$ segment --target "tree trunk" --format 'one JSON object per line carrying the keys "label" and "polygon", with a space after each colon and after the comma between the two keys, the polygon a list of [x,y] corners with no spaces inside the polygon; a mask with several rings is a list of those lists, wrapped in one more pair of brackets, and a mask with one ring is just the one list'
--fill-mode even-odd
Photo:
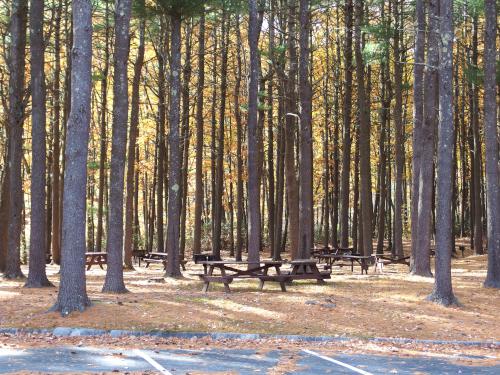
{"label": "tree trunk", "polygon": [[423,98],[424,100],[423,82],[425,49],[425,4],[424,0],[416,0],[416,8],[415,12],[416,24],[415,30],[414,71],[414,75],[413,94],[414,92],[412,151],[413,151],[412,166],[412,189],[411,212],[411,264],[410,268],[412,272],[415,270],[415,264],[417,248],[418,232],[418,216],[419,188],[421,159],[422,155],[421,151],[423,119]]}
{"label": "tree trunk", "polygon": [[52,263],[56,264],[60,264],[61,238],[61,172],[60,163],[61,151],[60,118],[61,107],[60,98],[60,80],[61,70],[60,55],[61,51],[60,38],[60,28],[62,8],[62,0],[59,0],[58,7],[56,13],[55,22],[54,61],[55,66],[54,73],[54,78],[53,95],[54,99],[53,120],[53,152],[52,175],[52,230]]}
{"label": "tree trunk", "polygon": [[359,119],[360,127],[359,131],[360,169],[360,194],[362,225],[363,242],[362,243],[362,253],[365,255],[372,255],[372,216],[373,210],[372,206],[371,183],[370,150],[370,129],[369,108],[365,90],[364,75],[364,65],[361,50],[361,26],[363,23],[363,0],[356,0],[355,37],[356,70],[358,89],[358,97]]}
{"label": "tree trunk", "polygon": [[300,47],[299,70],[299,84],[301,109],[300,120],[300,173],[299,177],[300,185],[299,212],[299,257],[307,260],[310,256],[310,251],[313,245],[313,233],[311,224],[313,221],[313,194],[312,190],[313,176],[312,128],[312,89],[309,70],[310,62],[310,48],[309,44],[310,30],[310,5],[308,0],[300,0],[299,14],[300,28],[299,43]]}
{"label": "tree trunk", "polygon": [[65,154],[65,179],[63,195],[62,256],[60,283],[58,299],[53,309],[60,312],[64,316],[76,310],[82,311],[91,304],[86,292],[85,259],[85,227],[87,163],[90,117],[90,108],[92,53],[92,34],[91,3],[87,0],[74,0],[72,4],[73,18],[73,39],[71,79],[71,111],[68,118]]}
{"label": "tree trunk", "polygon": [[113,108],[111,164],[110,187],[107,245],[107,269],[103,292],[122,293],[126,292],[123,277],[123,237],[124,233],[123,226],[124,177],[127,141],[128,93],[128,76],[127,67],[129,51],[129,35],[131,11],[131,0],[115,0],[115,40],[114,63]]}
{"label": "tree trunk", "polygon": [[485,0],[485,33],[484,42],[485,46],[484,59],[484,71],[485,75],[484,86],[484,122],[486,153],[486,182],[487,204],[487,227],[488,249],[488,269],[486,279],[484,283],[484,287],[500,288],[500,196],[499,181],[498,158],[498,140],[496,92],[496,57],[497,53],[496,42],[497,12],[495,0]]}
{"label": "tree trunk", "polygon": [[453,37],[452,0],[440,0],[439,4],[440,12],[439,35],[441,43],[439,50],[439,116],[438,139],[437,180],[437,204],[435,278],[434,289],[429,299],[437,303],[447,306],[458,303],[452,291],[451,268],[451,242],[452,228],[451,205],[453,178],[452,174],[454,129],[453,124],[453,72],[452,68],[453,54]]}
{"label": "tree trunk", "polygon": [[44,52],[43,23],[44,5],[43,0],[31,0],[30,9],[30,40],[31,62],[32,120],[32,158],[31,181],[31,207],[29,273],[25,287],[39,287],[52,286],[46,275],[46,256],[47,250],[46,233],[46,195],[45,191],[46,177],[46,109],[45,101],[46,93],[44,67]]}
{"label": "tree trunk", "polygon": [[180,153],[180,139],[179,134],[180,112],[180,102],[181,84],[180,80],[181,68],[181,15],[173,15],[170,17],[171,23],[171,52],[170,95],[169,123],[170,129],[169,136],[168,201],[167,242],[168,261],[166,273],[166,276],[173,277],[181,276],[179,260],[180,208],[181,204],[180,177],[181,179],[182,156]]}
{"label": "tree trunk", "polygon": [[292,259],[299,258],[299,189],[295,164],[295,139],[297,126],[296,123],[298,116],[297,112],[296,93],[297,59],[297,54],[295,41],[296,37],[296,0],[289,0],[288,5],[288,39],[287,44],[289,64],[285,92],[286,97],[285,106],[285,114],[286,118],[285,127],[285,171],[288,209],[289,238],[290,248]]}
{"label": "tree trunk", "polygon": [[260,33],[257,4],[257,0],[249,0],[249,21],[248,40],[250,51],[250,67],[248,93],[248,172],[248,230],[249,234],[248,243],[248,260],[251,262],[258,262],[260,257],[261,216],[260,209],[259,160],[259,151],[258,120],[257,116],[258,106],[259,62],[258,42]]}
{"label": "tree trunk", "polygon": [[423,276],[431,276],[430,261],[430,243],[432,227],[431,218],[433,197],[433,178],[434,164],[433,159],[435,147],[435,134],[437,118],[437,103],[438,83],[437,68],[439,61],[439,35],[437,31],[439,26],[439,8],[438,0],[430,0],[428,5],[429,7],[429,30],[426,68],[424,74],[424,85],[425,89],[424,112],[423,124],[421,130],[421,144],[420,148],[421,156],[419,172],[418,206],[416,247],[414,263],[413,274]]}
{"label": "tree trunk", "polygon": [[400,62],[401,58],[400,43],[400,37],[401,33],[400,29],[402,22],[402,16],[398,10],[399,1],[395,0],[394,7],[395,26],[394,37],[394,75],[395,97],[394,115],[395,131],[395,157],[396,177],[395,196],[394,219],[394,248],[393,252],[398,257],[403,257],[403,244],[402,240],[403,234],[403,222],[402,218],[403,202],[403,193],[402,189],[403,181],[403,169],[405,161],[404,148],[403,122],[402,111],[403,107],[402,88],[402,66]]}
{"label": "tree trunk", "polygon": [[201,248],[202,221],[203,199],[203,155],[204,127],[203,100],[205,80],[205,13],[203,12],[200,19],[198,41],[198,78],[196,95],[197,99],[196,110],[196,166],[195,189],[194,229],[193,242],[193,254],[201,254]]}
{"label": "tree trunk", "polygon": [[347,247],[349,240],[349,229],[348,225],[349,219],[349,204],[350,188],[349,184],[351,156],[351,132],[350,128],[351,124],[353,67],[352,66],[353,12],[353,5],[352,0],[345,0],[345,16],[346,32],[344,52],[345,60],[345,89],[343,105],[343,145],[342,162],[341,183],[340,214],[340,231],[341,229],[340,242],[342,247]]}
{"label": "tree trunk", "polygon": [[236,35],[237,39],[236,54],[237,66],[236,79],[234,91],[234,107],[236,123],[237,151],[237,207],[236,230],[236,245],[235,258],[238,262],[242,260],[243,241],[244,207],[243,162],[242,155],[243,129],[242,118],[240,108],[240,90],[242,75],[242,68],[241,45],[242,44],[240,28],[240,19],[238,14],[236,17]]}
{"label": "tree trunk", "polygon": [[104,202],[106,194],[106,181],[107,177],[106,173],[107,147],[107,96],[108,78],[110,54],[109,39],[110,39],[109,34],[110,27],[109,22],[109,3],[106,1],[105,10],[105,40],[104,63],[104,68],[102,72],[101,89],[101,99],[100,130],[100,153],[99,176],[98,213],[97,224],[96,247],[95,249],[90,249],[91,251],[102,252],[104,211]]}
{"label": "tree trunk", "polygon": [[[138,229],[138,225],[134,223],[134,206],[137,210],[137,203],[134,205],[134,197],[137,195],[139,187],[137,183],[134,184],[134,179],[136,179],[136,173],[135,166],[138,131],[139,119],[139,92],[142,67],[144,62],[145,47],[144,42],[145,24],[145,20],[141,18],[139,29],[139,44],[136,58],[134,66],[134,74],[132,84],[132,91],[130,117],[129,139],[127,161],[126,189],[127,193],[126,198],[125,221],[124,256],[124,264],[127,269],[133,269],[132,260],[132,252],[134,248],[134,232]],[[135,240],[138,238],[135,235]]]}
{"label": "tree trunk", "polygon": [[166,95],[166,63],[167,59],[165,46],[167,37],[167,33],[164,24],[161,28],[161,46],[157,52],[159,81],[158,84],[158,122],[157,145],[157,176],[155,188],[156,188],[156,211],[157,247],[157,252],[165,252],[164,231],[164,184],[166,148],[165,141],[165,127],[167,100]]}
{"label": "tree trunk", "polygon": [[182,95],[182,121],[181,150],[180,152],[183,158],[182,164],[181,183],[181,207],[180,230],[180,259],[184,261],[186,238],[186,219],[188,207],[187,205],[188,177],[188,168],[189,146],[190,136],[189,123],[190,115],[189,98],[190,94],[189,87],[192,72],[191,61],[191,40],[192,20],[186,25],[185,40],[185,58],[183,70]]}
{"label": "tree trunk", "polygon": [[22,222],[23,195],[22,184],[22,165],[23,153],[22,146],[24,110],[23,100],[25,85],[25,48],[26,38],[27,0],[14,0],[12,3],[10,25],[9,31],[11,40],[8,66],[10,74],[9,81],[9,100],[8,125],[9,129],[8,158],[9,203],[8,218],[7,251],[6,265],[4,275],[8,279],[24,278],[20,265],[20,241]]}
{"label": "tree trunk", "polygon": [[226,103],[227,81],[228,51],[228,44],[229,40],[227,16],[227,11],[223,7],[221,33],[221,52],[220,95],[219,124],[217,138],[217,145],[216,150],[211,151],[216,153],[215,182],[213,217],[212,252],[217,259],[220,259],[221,247],[222,228],[223,214],[223,209],[222,202],[224,182],[224,128]]}

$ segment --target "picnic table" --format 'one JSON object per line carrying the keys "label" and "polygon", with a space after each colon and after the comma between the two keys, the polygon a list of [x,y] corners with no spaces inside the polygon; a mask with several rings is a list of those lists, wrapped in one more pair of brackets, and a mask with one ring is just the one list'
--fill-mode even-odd
{"label": "picnic table", "polygon": [[145,249],[134,249],[133,251],[132,249],[132,254],[133,260],[137,262],[139,267],[140,267],[141,260],[143,260],[147,253],[147,250]]}
{"label": "picnic table", "polygon": [[107,253],[105,252],[87,252],[85,253],[86,261],[87,271],[91,269],[92,265],[99,265],[101,269],[104,269],[102,264],[107,264]]}
{"label": "picnic table", "polygon": [[[223,283],[226,293],[230,292],[229,284],[235,279],[259,279],[259,289],[262,291],[265,281],[279,282],[282,291],[286,292],[285,282],[289,277],[281,274],[280,268],[284,262],[278,261],[262,261],[258,262],[240,261],[208,260],[197,262],[203,265],[205,272],[198,275],[204,283],[202,291],[207,292],[211,282]],[[276,275],[269,275],[268,272],[273,267],[275,271]],[[214,270],[218,270],[219,275],[214,275]],[[235,268],[238,266],[245,266],[245,268]]]}
{"label": "picnic table", "polygon": [[290,262],[292,268],[290,272],[286,274],[288,277],[287,281],[290,282],[294,280],[312,279],[316,279],[319,284],[325,283],[324,279],[330,279],[331,277],[330,272],[320,272],[317,266],[316,260],[312,259],[297,259]]}
{"label": "picnic table", "polygon": [[[148,268],[151,263],[156,263],[161,264],[163,265],[163,269],[166,270],[168,262],[168,253],[162,252],[148,252],[143,258],[143,260],[146,264],[145,268]],[[179,261],[181,266],[184,271],[186,270],[185,265],[187,263],[186,260],[181,260]]]}
{"label": "picnic table", "polygon": [[375,271],[376,273],[379,269],[381,273],[383,270],[384,265],[395,264],[404,264],[410,267],[410,256],[406,256],[400,257],[390,255],[386,255],[374,253],[373,256],[375,260]]}
{"label": "picnic table", "polygon": [[322,259],[326,260],[327,264],[325,267],[331,269],[335,265],[342,267],[347,264],[340,263],[335,264],[336,260],[341,262],[345,261],[350,262],[351,272],[355,271],[354,270],[354,263],[360,264],[361,269],[361,273],[368,273],[368,269],[370,264],[370,262],[373,258],[371,255],[367,256],[356,253],[340,253],[336,254],[326,254],[322,256]]}

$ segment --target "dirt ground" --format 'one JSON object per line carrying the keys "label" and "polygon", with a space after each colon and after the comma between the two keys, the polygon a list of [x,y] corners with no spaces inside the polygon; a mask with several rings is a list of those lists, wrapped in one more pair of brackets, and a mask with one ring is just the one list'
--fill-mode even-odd
{"label": "dirt ground", "polygon": [[[335,266],[331,279],[324,285],[318,285],[314,282],[296,281],[283,293],[275,283],[267,283],[263,291],[258,291],[258,280],[234,281],[231,285],[232,294],[224,294],[222,284],[211,285],[208,293],[201,292],[202,284],[194,274],[201,272],[201,266],[188,263],[183,279],[167,279],[163,282],[153,281],[163,276],[161,267],[153,264],[149,270],[142,266],[125,273],[126,284],[130,293],[119,295],[101,293],[105,272],[96,266],[87,272],[87,289],[93,305],[83,313],[76,313],[64,318],[57,313],[47,312],[57,298],[57,288],[25,289],[21,281],[0,280],[0,327],[17,327],[46,328],[64,326],[110,329],[186,331],[201,332],[229,332],[345,336],[362,339],[369,337],[399,337],[442,340],[500,341],[500,325],[498,321],[500,306],[500,291],[481,287],[486,273],[486,257],[467,254],[464,258],[453,259],[453,284],[455,293],[461,303],[460,307],[442,307],[424,299],[432,291],[433,279],[409,275],[405,265],[385,266],[383,274],[376,274],[371,266],[368,275],[361,275],[357,266],[352,274],[349,267],[340,269]],[[58,266],[48,266],[49,279],[58,286]]]}

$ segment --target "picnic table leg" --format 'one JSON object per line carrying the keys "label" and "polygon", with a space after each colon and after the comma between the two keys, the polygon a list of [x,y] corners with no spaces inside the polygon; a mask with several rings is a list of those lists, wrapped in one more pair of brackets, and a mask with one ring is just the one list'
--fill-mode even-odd
{"label": "picnic table leg", "polygon": [[[224,281],[224,288],[226,293],[230,293],[230,290],[229,285],[227,281],[228,280]],[[226,275],[225,270],[223,265],[220,269],[221,270],[221,274],[224,278]]]}
{"label": "picnic table leg", "polygon": [[98,263],[101,269],[104,270],[103,265],[102,267],[103,262],[103,258],[102,260],[100,255],[98,259]]}
{"label": "picnic table leg", "polygon": [[[284,279],[280,278],[280,284],[281,290],[282,292],[286,292],[286,288],[285,284]],[[276,274],[279,276],[281,276],[280,266],[276,265],[275,266]]]}
{"label": "picnic table leg", "polygon": [[[204,286],[203,286],[202,290],[205,294],[208,290],[208,289],[210,282],[206,280],[204,282]],[[213,273],[214,266],[212,265],[210,265],[208,273],[209,274],[205,273],[205,274],[209,275],[207,276],[211,276]],[[206,270],[206,265],[204,265],[205,267],[205,272]]]}
{"label": "picnic table leg", "polygon": [[316,265],[310,267],[311,271],[312,274],[316,275],[318,285],[319,284],[325,284],[325,282],[319,270]]}
{"label": "picnic table leg", "polygon": [[[259,290],[262,290],[264,286],[264,280],[262,279],[260,279],[259,286]],[[263,272],[263,275],[266,276],[268,275],[268,268],[266,267]]]}
{"label": "picnic table leg", "polygon": [[351,258],[351,272],[353,272],[354,268],[353,262],[354,264],[354,259]]}

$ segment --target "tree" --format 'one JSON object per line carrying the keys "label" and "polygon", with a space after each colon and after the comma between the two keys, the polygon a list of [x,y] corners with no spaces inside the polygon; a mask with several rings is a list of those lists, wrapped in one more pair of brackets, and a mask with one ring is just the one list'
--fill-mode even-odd
{"label": "tree", "polygon": [[105,12],[104,16],[105,20],[105,36],[104,59],[104,67],[101,73],[101,101],[100,124],[100,150],[99,173],[99,183],[98,206],[96,243],[95,252],[101,252],[102,250],[103,227],[104,213],[104,204],[107,187],[106,181],[107,177],[106,171],[107,149],[107,100],[110,51],[110,44],[109,5],[109,1],[105,1]]}
{"label": "tree", "polygon": [[20,265],[20,241],[22,221],[23,194],[22,187],[21,165],[23,156],[22,143],[24,112],[25,66],[25,54],[27,11],[27,0],[13,0],[11,9],[10,32],[11,43],[8,65],[10,74],[9,81],[9,104],[8,121],[9,125],[8,156],[9,167],[8,171],[9,193],[8,202],[9,206],[8,213],[7,256],[4,276],[9,279],[24,278]]}
{"label": "tree", "polygon": [[129,51],[129,34],[132,0],[116,0],[115,7],[115,42],[113,96],[113,115],[112,138],[109,210],[107,245],[107,269],[105,283],[103,287],[103,292],[123,293],[127,291],[124,284],[123,275],[123,212],[124,190],[124,177],[127,137],[128,95],[128,80],[127,67]]}
{"label": "tree", "polygon": [[484,60],[484,72],[485,76],[484,85],[484,122],[486,153],[486,184],[487,206],[487,226],[488,248],[488,269],[486,279],[484,283],[485,287],[500,288],[500,195],[498,161],[498,141],[496,91],[496,60],[497,50],[496,46],[497,12],[495,0],[485,0],[485,22],[486,20],[484,41],[485,45]]}
{"label": "tree", "polygon": [[362,245],[363,255],[372,255],[372,214],[373,210],[372,206],[371,185],[370,150],[370,122],[368,112],[369,106],[366,97],[364,78],[364,67],[363,58],[361,52],[361,26],[363,22],[363,4],[362,0],[356,0],[355,11],[355,45],[356,67],[358,90],[359,126],[359,141],[360,163],[360,189],[361,211],[361,220],[363,240]]}
{"label": "tree", "polygon": [[301,109],[300,120],[300,190],[299,209],[299,257],[303,259],[308,259],[314,241],[312,228],[313,216],[313,162],[312,139],[312,88],[310,80],[310,49],[309,45],[310,31],[310,2],[307,0],[301,0],[299,10],[300,30],[299,43],[300,47],[299,70],[299,84]]}
{"label": "tree", "polygon": [[198,38],[199,42],[198,49],[198,79],[197,86],[196,125],[196,171],[195,194],[194,226],[193,245],[193,254],[197,254],[201,253],[201,238],[202,220],[203,198],[203,134],[204,130],[203,107],[204,102],[203,97],[205,81],[205,12],[202,10],[199,26],[199,33]]}
{"label": "tree", "polygon": [[293,259],[298,258],[299,242],[299,188],[296,171],[295,162],[295,147],[297,111],[296,84],[297,70],[298,66],[296,44],[296,18],[297,4],[296,0],[289,0],[287,4],[288,8],[287,42],[288,58],[288,71],[286,79],[285,96],[286,94],[285,107],[285,167],[286,191],[288,211],[289,237],[290,249]]}
{"label": "tree", "polygon": [[45,192],[46,174],[46,120],[44,58],[43,21],[44,7],[43,0],[31,0],[30,11],[30,34],[31,68],[32,116],[32,165],[31,188],[31,215],[30,238],[29,271],[26,287],[37,287],[52,286],[46,275],[46,255],[47,251],[46,232],[46,196]]}
{"label": "tree", "polygon": [[403,202],[403,169],[405,161],[404,148],[403,121],[402,115],[403,105],[402,85],[403,87],[402,76],[401,49],[400,51],[402,15],[398,8],[399,4],[403,4],[403,1],[394,0],[394,7],[395,26],[394,35],[394,74],[395,96],[394,116],[395,126],[395,154],[396,177],[395,196],[394,219],[394,253],[398,257],[403,257],[403,222],[402,218]]}
{"label": "tree", "polygon": [[420,134],[421,138],[419,147],[420,157],[418,199],[417,234],[416,240],[417,244],[414,256],[414,266],[411,273],[422,276],[432,276],[430,265],[430,241],[432,228],[431,223],[431,217],[433,197],[433,184],[428,181],[433,181],[434,165],[435,141],[435,135],[438,116],[438,75],[437,68],[439,61],[439,7],[438,0],[430,0],[428,4],[429,10],[429,27],[427,51],[427,60],[424,73],[424,80],[425,94],[423,106],[423,121]]}
{"label": "tree", "polygon": [[452,174],[454,130],[453,123],[453,36],[452,0],[439,0],[439,35],[441,41],[439,47],[439,115],[438,138],[437,181],[437,209],[436,232],[436,255],[435,280],[433,292],[428,298],[432,301],[447,306],[458,303],[452,291],[451,268],[451,252],[453,225],[451,214],[453,178]]}
{"label": "tree", "polygon": [[53,88],[54,104],[53,119],[54,117],[53,130],[53,152],[52,175],[52,213],[52,262],[56,264],[60,264],[61,240],[61,173],[60,161],[61,149],[61,134],[60,130],[61,98],[60,86],[61,68],[60,53],[61,55],[61,28],[62,0],[59,0],[56,12],[54,32],[55,33],[54,48],[54,62],[55,66],[54,73],[54,83]]}
{"label": "tree", "polygon": [[421,157],[421,151],[423,116],[423,79],[425,51],[425,4],[423,0],[416,0],[415,13],[416,22],[415,33],[414,66],[413,99],[413,123],[412,146],[413,155],[412,160],[412,190],[411,213],[411,271],[415,270],[415,265],[417,249],[418,229],[418,205]]}
{"label": "tree", "polygon": [[180,112],[180,104],[181,84],[180,80],[181,68],[181,14],[173,12],[170,17],[171,23],[171,50],[170,97],[170,107],[169,120],[170,130],[168,138],[169,140],[169,159],[168,200],[167,248],[168,256],[168,263],[166,273],[167,276],[174,277],[180,276],[179,259],[180,208],[181,202],[180,179],[180,175],[182,164],[182,156],[180,152],[180,139],[179,134]]}
{"label": "tree", "polygon": [[345,63],[345,71],[344,75],[345,89],[343,105],[343,142],[342,165],[341,179],[340,220],[340,227],[341,231],[340,240],[341,247],[348,247],[349,231],[348,221],[349,219],[349,203],[350,187],[349,187],[351,143],[351,129],[352,91],[353,69],[352,65],[353,13],[353,5],[352,0],[345,0],[345,17],[346,33],[344,49]]}
{"label": "tree", "polygon": [[[132,252],[134,244],[133,238],[134,234],[134,196],[137,192],[139,188],[134,182],[136,173],[135,168],[136,153],[139,119],[139,94],[141,73],[144,62],[145,46],[144,38],[145,30],[145,19],[142,17],[139,27],[139,45],[137,50],[137,54],[134,66],[134,73],[132,85],[129,138],[127,161],[126,187],[127,193],[126,198],[124,252],[124,262],[127,269],[132,269]],[[143,2],[139,6],[144,7]]]}
{"label": "tree", "polygon": [[249,21],[248,40],[250,51],[250,69],[248,91],[248,198],[248,230],[249,234],[248,243],[248,260],[251,262],[259,262],[260,253],[261,219],[260,207],[259,162],[258,118],[257,120],[258,102],[259,62],[259,57],[258,46],[260,31],[258,8],[257,0],[249,0]]}
{"label": "tree", "polygon": [[71,76],[71,111],[68,118],[65,154],[65,175],[63,193],[62,249],[62,257],[60,283],[58,298],[53,310],[58,311],[64,316],[76,310],[82,311],[91,304],[86,292],[85,255],[86,244],[85,236],[87,163],[90,117],[91,71],[92,61],[92,33],[91,4],[89,0],[74,0],[72,4],[73,24],[73,39]]}

